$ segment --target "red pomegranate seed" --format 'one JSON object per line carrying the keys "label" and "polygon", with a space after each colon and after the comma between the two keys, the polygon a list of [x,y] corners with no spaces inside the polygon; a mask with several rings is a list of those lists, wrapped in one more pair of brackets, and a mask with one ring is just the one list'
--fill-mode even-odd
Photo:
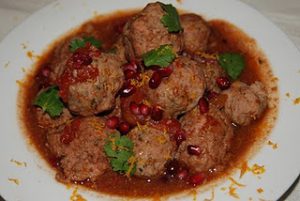
{"label": "red pomegranate seed", "polygon": [[150,114],[151,110],[151,108],[147,105],[143,103],[142,102],[139,106],[140,113],[144,116],[148,116]]}
{"label": "red pomegranate seed", "polygon": [[201,173],[197,173],[191,176],[190,179],[190,183],[194,186],[195,186],[199,185],[203,183],[206,177],[206,175],[204,173],[200,172]]}
{"label": "red pomegranate seed", "polygon": [[209,105],[206,99],[202,97],[203,98],[200,98],[198,103],[199,109],[202,114],[207,113],[209,110]]}
{"label": "red pomegranate seed", "polygon": [[151,118],[156,121],[160,121],[162,119],[163,115],[163,110],[158,106],[154,106],[152,109],[151,114]]}
{"label": "red pomegranate seed", "polygon": [[176,160],[172,160],[168,162],[165,167],[165,171],[164,173],[166,176],[171,178],[176,176],[178,171],[179,171],[180,167],[180,165],[178,161]]}
{"label": "red pomegranate seed", "polygon": [[141,114],[139,105],[132,101],[129,106],[130,110],[133,114],[137,115]]}
{"label": "red pomegranate seed", "polygon": [[182,130],[178,130],[180,131],[176,132],[175,136],[175,140],[178,147],[183,141],[187,140],[186,139],[186,136],[184,131]]}
{"label": "red pomegranate seed", "polygon": [[155,89],[160,85],[162,78],[158,71],[154,71],[149,81],[149,86],[151,89]]}
{"label": "red pomegranate seed", "polygon": [[125,78],[126,80],[131,79],[133,79],[137,77],[137,73],[133,70],[127,69],[124,71]]}
{"label": "red pomegranate seed", "polygon": [[128,133],[130,129],[130,125],[126,122],[121,122],[118,129],[121,133],[122,135],[123,133],[123,135]]}
{"label": "red pomegranate seed", "polygon": [[91,64],[93,60],[92,59],[88,54],[79,52],[75,52],[72,56],[72,61],[78,65],[87,65]]}
{"label": "red pomegranate seed", "polygon": [[163,68],[158,70],[158,74],[159,73],[161,77],[166,77],[170,76],[173,71],[173,69],[169,66],[170,67]]}
{"label": "red pomegranate seed", "polygon": [[42,75],[45,77],[49,77],[50,73],[50,69],[48,67],[44,67],[42,70]]}
{"label": "red pomegranate seed", "polygon": [[116,129],[118,127],[119,123],[119,118],[116,116],[112,116],[108,118],[106,122],[106,126],[111,129]]}
{"label": "red pomegranate seed", "polygon": [[177,174],[178,179],[182,180],[186,179],[188,175],[188,171],[185,169],[181,169],[183,170],[180,170]]}
{"label": "red pomegranate seed", "polygon": [[229,78],[225,77],[221,77],[223,76],[216,78],[216,82],[218,86],[221,90],[224,90],[229,88],[231,84]]}
{"label": "red pomegranate seed", "polygon": [[200,147],[195,145],[188,145],[187,150],[190,155],[200,155],[201,153]]}
{"label": "red pomegranate seed", "polygon": [[122,88],[121,88],[120,92],[119,92],[122,97],[127,97],[131,95],[135,92],[136,89],[135,86],[134,86],[129,82],[131,81],[128,81],[124,83]]}
{"label": "red pomegranate seed", "polygon": [[122,68],[124,72],[127,70],[131,70],[135,72],[140,72],[140,69],[135,60],[132,60],[130,63],[124,64]]}

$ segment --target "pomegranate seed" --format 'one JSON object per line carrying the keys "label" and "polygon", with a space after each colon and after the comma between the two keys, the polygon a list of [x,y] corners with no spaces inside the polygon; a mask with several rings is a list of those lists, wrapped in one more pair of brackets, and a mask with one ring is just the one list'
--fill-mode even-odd
{"label": "pomegranate seed", "polygon": [[137,103],[136,105],[136,103],[132,101],[129,106],[130,110],[133,114],[138,115],[142,112],[140,112],[140,107],[139,107]]}
{"label": "pomegranate seed", "polygon": [[216,82],[218,86],[221,90],[224,90],[229,88],[231,84],[229,79],[226,77],[221,77],[223,76],[219,77],[216,79]]}
{"label": "pomegranate seed", "polygon": [[149,81],[149,86],[151,89],[155,89],[160,85],[162,78],[158,71],[154,71]]}
{"label": "pomegranate seed", "polygon": [[176,132],[175,136],[175,140],[178,147],[183,141],[187,140],[186,139],[185,132],[183,130],[179,130],[181,131]]}
{"label": "pomegranate seed", "polygon": [[178,161],[176,160],[172,160],[170,161],[166,164],[166,168],[164,173],[167,177],[171,178],[176,176],[178,171],[179,171],[180,167],[180,165]]}
{"label": "pomegranate seed", "polygon": [[131,70],[135,72],[140,72],[140,69],[135,60],[132,60],[131,62],[124,65],[123,64],[123,68],[122,66],[124,72],[127,70]]}
{"label": "pomegranate seed", "polygon": [[190,155],[200,155],[201,153],[200,147],[195,145],[188,145],[187,150]]}
{"label": "pomegranate seed", "polygon": [[118,127],[119,123],[119,118],[116,116],[112,116],[108,118],[106,122],[106,126],[111,129],[116,129]]}
{"label": "pomegranate seed", "polygon": [[138,73],[133,70],[127,69],[124,71],[125,78],[126,80],[131,79],[133,79],[137,77],[138,75]]}
{"label": "pomegranate seed", "polygon": [[173,71],[173,70],[170,66],[162,69],[159,69],[158,72],[159,73],[161,77],[166,77],[170,76]]}
{"label": "pomegranate seed", "polygon": [[156,121],[160,121],[162,119],[163,115],[163,110],[158,106],[154,106],[152,109],[151,114],[151,118]]}
{"label": "pomegranate seed", "polygon": [[121,122],[118,128],[118,130],[122,133],[120,134],[124,134],[123,135],[128,133],[130,129],[130,125],[126,122]]}
{"label": "pomegranate seed", "polygon": [[87,65],[91,64],[93,60],[92,59],[89,55],[85,53],[75,52],[72,56],[72,61],[78,65]]}
{"label": "pomegranate seed", "polygon": [[198,104],[200,112],[201,113],[203,114],[208,112],[209,110],[209,105],[206,99],[202,97],[201,99],[200,97]]}
{"label": "pomegranate seed", "polygon": [[199,185],[203,183],[206,177],[206,175],[204,173],[200,172],[201,173],[197,173],[191,176],[190,179],[190,183],[194,186],[195,186]]}
{"label": "pomegranate seed", "polygon": [[177,175],[178,179],[183,180],[187,178],[188,174],[188,170],[184,169],[183,169],[181,170],[177,173]]}
{"label": "pomegranate seed", "polygon": [[140,113],[144,116],[148,116],[150,114],[151,110],[151,108],[147,105],[143,103],[142,102],[139,106]]}
{"label": "pomegranate seed", "polygon": [[219,94],[213,91],[207,91],[205,95],[205,97],[206,97],[208,101],[212,99],[213,99],[219,95]]}
{"label": "pomegranate seed", "polygon": [[121,88],[120,92],[119,92],[122,97],[127,97],[131,95],[135,92],[136,89],[135,86],[134,86],[129,82],[131,81],[128,81],[124,83],[122,88]]}
{"label": "pomegranate seed", "polygon": [[49,77],[50,73],[50,69],[48,67],[44,67],[42,70],[42,75],[45,77]]}

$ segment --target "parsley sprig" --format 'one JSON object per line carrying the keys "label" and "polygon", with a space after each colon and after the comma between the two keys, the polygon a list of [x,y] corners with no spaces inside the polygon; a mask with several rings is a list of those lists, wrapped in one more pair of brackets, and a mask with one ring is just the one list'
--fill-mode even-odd
{"label": "parsley sprig", "polygon": [[218,55],[218,61],[220,65],[226,72],[232,80],[236,80],[239,77],[243,70],[245,66],[245,64],[244,57],[241,55],[237,53],[223,53]]}
{"label": "parsley sprig", "polygon": [[107,156],[108,156],[110,164],[113,170],[117,172],[124,173],[128,176],[132,175],[135,173],[136,169],[136,163],[134,158],[133,147],[134,146],[132,141],[126,136],[121,136],[120,133],[115,133],[109,135],[104,146],[104,151]]}
{"label": "parsley sprig", "polygon": [[71,52],[75,52],[78,48],[81,48],[85,46],[87,42],[92,43],[90,44],[96,47],[96,48],[100,48],[102,46],[102,42],[99,40],[97,40],[92,36],[88,37],[84,37],[81,39],[75,39],[70,42],[70,50]]}
{"label": "parsley sprig", "polygon": [[161,21],[166,28],[167,26],[168,32],[178,32],[182,30],[178,13],[175,7],[171,4],[165,4],[161,3],[162,10],[163,9],[166,13],[161,19]]}
{"label": "parsley sprig", "polygon": [[169,66],[172,61],[176,58],[176,54],[173,52],[172,47],[171,45],[161,45],[159,48],[151,50],[143,55],[142,56],[143,60],[146,67],[152,66],[156,66],[165,67]]}
{"label": "parsley sprig", "polygon": [[42,108],[42,110],[50,115],[50,117],[55,117],[59,116],[62,112],[64,107],[63,103],[60,99],[59,95],[58,94],[59,91],[57,86],[52,86],[45,91],[41,92],[35,99],[33,104]]}

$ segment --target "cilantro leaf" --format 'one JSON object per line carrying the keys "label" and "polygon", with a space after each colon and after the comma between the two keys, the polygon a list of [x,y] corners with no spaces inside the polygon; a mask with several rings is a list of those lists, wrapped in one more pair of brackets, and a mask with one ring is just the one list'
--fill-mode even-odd
{"label": "cilantro leaf", "polygon": [[164,67],[169,66],[171,62],[175,59],[176,56],[174,52],[173,54],[172,46],[170,45],[161,45],[159,48],[155,49],[152,50],[142,55],[143,60],[146,67],[157,65],[156,66]]}
{"label": "cilantro leaf", "polygon": [[244,57],[241,55],[237,53],[222,53],[224,54],[219,54],[218,59],[218,61],[221,67],[224,68],[224,69],[231,79],[236,80],[242,72],[245,66],[245,64]]}
{"label": "cilantro leaf", "polygon": [[91,45],[95,46],[93,47],[100,48],[102,46],[102,42],[98,40],[97,40],[92,36],[88,37],[84,37],[81,39],[75,39],[70,42],[70,50],[71,52],[75,52],[78,48],[81,48],[85,46],[87,42],[91,43]]}
{"label": "cilantro leaf", "polygon": [[134,156],[133,149],[133,142],[126,136],[121,136],[120,133],[115,133],[109,135],[104,146],[104,151],[109,160],[111,166],[113,170],[114,171],[122,173],[126,173],[127,175],[131,175],[135,173],[136,167],[135,161],[132,160],[133,154]]}
{"label": "cilantro leaf", "polygon": [[166,13],[161,19],[161,21],[166,28],[167,26],[168,32],[178,32],[182,30],[182,28],[180,22],[178,13],[175,7],[171,4],[165,4],[161,3],[162,10],[163,9]]}
{"label": "cilantro leaf", "polygon": [[48,113],[50,116],[51,117],[55,117],[60,115],[61,114],[64,107],[64,106],[58,94],[59,91],[57,87],[55,86],[53,86],[44,91],[37,96],[33,104],[42,108],[43,111]]}

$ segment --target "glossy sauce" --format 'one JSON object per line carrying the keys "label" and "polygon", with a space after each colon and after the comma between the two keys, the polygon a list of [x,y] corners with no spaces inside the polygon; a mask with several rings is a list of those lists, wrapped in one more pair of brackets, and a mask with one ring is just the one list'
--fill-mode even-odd
{"label": "glossy sauce", "polygon": [[[54,45],[50,47],[48,52],[43,55],[37,64],[37,68],[33,76],[28,76],[23,92],[24,96],[21,106],[21,116],[25,126],[26,133],[46,161],[60,172],[58,160],[53,156],[45,145],[46,141],[46,130],[37,126],[35,116],[33,110],[32,102],[40,88],[48,81],[41,79],[41,68],[45,67],[53,57],[55,47],[66,40],[75,35],[92,35],[104,42],[103,49],[109,49],[119,36],[122,28],[127,20],[133,15],[132,12],[124,13],[117,13],[110,16],[96,18],[88,22],[81,26],[78,31],[72,33],[54,43]],[[192,186],[182,181],[175,180],[157,179],[148,180],[135,178],[134,177],[129,179],[112,171],[108,171],[101,176],[98,181],[94,183],[84,182],[83,185],[100,192],[117,195],[133,197],[154,197],[178,192],[187,189],[191,189]],[[261,73],[260,69],[262,65],[266,65],[267,61],[263,59],[263,55],[257,54],[256,49],[249,50],[249,48],[242,45],[241,41],[253,44],[256,43],[250,38],[230,24],[221,20],[214,20],[209,22],[212,29],[212,34],[210,38],[209,52],[238,52],[245,56],[246,60],[246,68],[241,76],[241,80],[249,84],[256,80],[263,80],[267,77]],[[248,126],[235,129],[235,136],[230,155],[231,159],[226,170],[221,174],[213,174],[207,179],[210,180],[223,176],[245,158],[254,142],[261,140],[266,136],[266,123],[271,115],[268,108],[263,116]]]}

